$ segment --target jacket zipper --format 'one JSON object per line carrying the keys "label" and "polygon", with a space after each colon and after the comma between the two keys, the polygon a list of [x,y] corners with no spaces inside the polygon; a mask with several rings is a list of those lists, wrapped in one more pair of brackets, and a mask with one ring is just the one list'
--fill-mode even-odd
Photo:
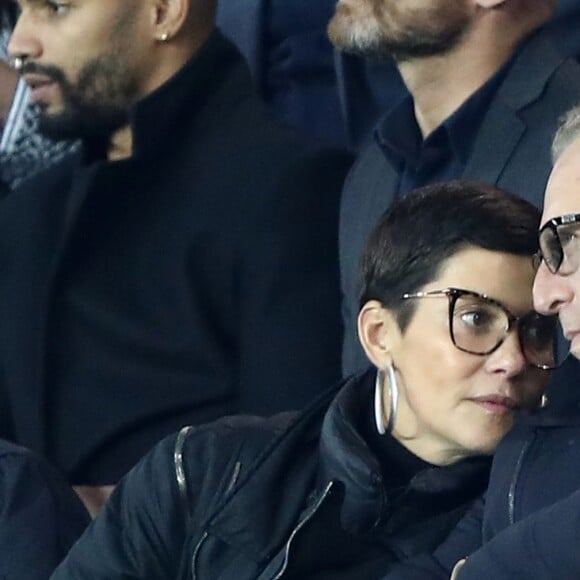
{"label": "jacket zipper", "polygon": [[[191,565],[192,579],[196,580],[197,576],[196,572],[197,558],[202,545],[208,536],[208,532],[204,532],[194,550],[193,555],[191,561]],[[238,479],[241,472],[242,466],[242,462],[236,462],[232,476],[226,491],[226,495],[230,493],[234,487]],[[183,481],[185,484],[185,477],[183,477]],[[178,478],[178,484],[179,482],[179,476]]]}
{"label": "jacket zipper", "polygon": [[[298,524],[291,534],[285,547],[284,561],[280,570],[272,580],[278,580],[282,577],[286,570],[288,565],[290,548],[296,536],[305,525],[309,522],[319,509],[328,496],[335,482],[330,481],[325,488],[323,492],[309,512]],[[192,579],[195,580],[197,579],[196,569],[197,565],[197,559],[202,546],[205,541],[208,537],[208,532],[204,532],[194,550],[191,562]]]}
{"label": "jacket zipper", "polygon": [[508,494],[508,516],[509,524],[512,525],[515,523],[515,512],[516,490],[517,483],[522,470],[524,459],[535,437],[535,432],[532,437],[526,440],[520,452],[514,471]]}
{"label": "jacket zipper", "polygon": [[278,573],[274,576],[272,580],[278,580],[283,576],[287,569],[289,561],[289,554],[293,541],[302,528],[309,522],[319,509],[329,494],[335,483],[331,480],[327,485],[323,492],[311,509],[309,513],[301,520],[291,534],[286,545],[284,559],[282,566]]}
{"label": "jacket zipper", "polygon": [[197,576],[196,572],[197,562],[197,558],[203,543],[204,543],[208,536],[208,532],[204,532],[194,550],[191,562],[192,580],[196,580]]}

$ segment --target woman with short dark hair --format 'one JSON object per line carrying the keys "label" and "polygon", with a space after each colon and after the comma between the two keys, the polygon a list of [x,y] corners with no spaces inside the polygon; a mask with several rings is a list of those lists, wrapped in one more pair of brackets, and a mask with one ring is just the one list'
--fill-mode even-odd
{"label": "woman with short dark hair", "polygon": [[540,406],[549,368],[555,367],[554,318],[537,315],[532,308],[533,255],[537,249],[538,210],[525,201],[489,186],[457,182],[426,187],[398,201],[384,216],[370,237],[362,261],[361,306],[358,322],[360,340],[373,367],[331,389],[305,412],[267,418],[229,417],[209,425],[186,429],[160,443],[120,484],[104,510],[55,574],[54,579],[188,578],[251,579],[315,579],[380,578],[393,563],[436,545],[486,486],[490,454],[512,425],[515,412]]}

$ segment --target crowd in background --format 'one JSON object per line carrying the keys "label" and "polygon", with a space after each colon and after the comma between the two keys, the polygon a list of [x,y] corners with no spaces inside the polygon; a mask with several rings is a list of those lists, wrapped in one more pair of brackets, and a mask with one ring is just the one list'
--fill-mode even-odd
{"label": "crowd in background", "polygon": [[[574,578],[580,565],[567,542],[554,543],[541,510],[554,504],[573,534],[575,503],[559,505],[580,486],[575,476],[560,476],[560,441],[575,441],[580,370],[573,344],[575,317],[561,313],[573,299],[577,263],[571,258],[580,203],[560,201],[552,183],[572,181],[580,88],[580,5],[574,0],[416,0],[405,6],[394,0],[18,0],[4,0],[0,14],[0,579],[226,578],[393,579],[519,577],[506,554],[509,545],[529,578]],[[549,463],[556,492],[541,498],[518,479],[527,465],[539,482]],[[550,285],[564,276],[573,289],[551,300]],[[557,553],[561,564],[557,577],[539,563]],[[516,415],[532,418],[521,430],[511,429]],[[544,436],[542,426],[572,431]],[[509,430],[492,465],[489,458]],[[479,498],[490,480],[487,505]],[[497,519],[506,499],[508,517]],[[525,505],[515,504],[520,485]],[[575,460],[574,443],[565,452]]]}

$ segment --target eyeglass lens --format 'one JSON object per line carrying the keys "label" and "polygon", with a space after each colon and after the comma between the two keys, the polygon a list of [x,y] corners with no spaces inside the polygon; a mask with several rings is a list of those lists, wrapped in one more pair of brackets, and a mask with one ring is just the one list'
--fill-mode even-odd
{"label": "eyeglass lens", "polygon": [[580,251],[578,235],[580,227],[579,223],[575,221],[571,223],[565,223],[554,226],[546,227],[541,230],[539,240],[542,256],[549,270],[553,273],[570,274],[577,270],[580,262]]}
{"label": "eyeglass lens", "polygon": [[[454,297],[451,303],[451,335],[456,346],[462,350],[476,354],[490,354],[505,340],[511,325],[511,315],[499,305],[480,297],[467,294]],[[527,361],[533,365],[543,368],[554,368],[561,364],[569,352],[569,344],[562,335],[556,317],[545,317],[535,313],[531,313],[516,321],[520,345]]]}
{"label": "eyeglass lens", "polygon": [[547,267],[552,273],[556,273],[560,266],[563,260],[563,254],[562,247],[559,240],[556,229],[546,228],[540,234],[539,242],[542,255]]}

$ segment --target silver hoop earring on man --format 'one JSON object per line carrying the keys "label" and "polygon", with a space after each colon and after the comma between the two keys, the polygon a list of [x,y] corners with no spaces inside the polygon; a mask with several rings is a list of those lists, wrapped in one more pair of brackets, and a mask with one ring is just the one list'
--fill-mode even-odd
{"label": "silver hoop earring on man", "polygon": [[[392,432],[396,419],[398,407],[398,402],[399,390],[395,371],[393,366],[389,363],[384,369],[377,369],[375,388],[375,419],[378,432],[382,435]],[[384,388],[388,388],[389,408],[385,413],[384,404]],[[388,379],[388,387],[386,386]]]}

